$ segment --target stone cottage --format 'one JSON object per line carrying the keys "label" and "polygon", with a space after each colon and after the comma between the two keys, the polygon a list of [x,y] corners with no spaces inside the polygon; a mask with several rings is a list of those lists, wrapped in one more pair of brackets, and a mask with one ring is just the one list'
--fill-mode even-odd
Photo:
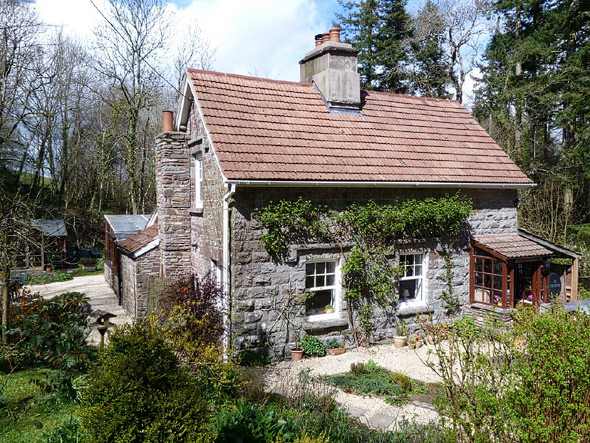
{"label": "stone cottage", "polygon": [[[393,203],[409,198],[437,197],[459,193],[473,200],[474,211],[469,220],[470,236],[455,250],[452,259],[452,281],[465,313],[479,317],[492,308],[505,313],[517,303],[539,304],[549,300],[548,279],[551,257],[569,253],[520,234],[517,224],[517,190],[534,186],[461,104],[455,101],[360,90],[356,49],[340,41],[338,28],[317,37],[316,46],[301,59],[301,82],[290,82],[188,69],[182,88],[182,96],[175,117],[165,111],[164,132],[157,137],[156,167],[159,239],[158,248],[162,277],[170,279],[190,274],[201,276],[212,271],[226,292],[225,306],[231,314],[228,324],[236,347],[269,347],[280,353],[292,339],[283,317],[292,297],[310,293],[314,309],[307,309],[302,301],[296,309],[297,326],[305,334],[336,337],[350,328],[341,286],[342,250],[335,244],[320,244],[291,247],[289,259],[279,262],[271,258],[260,241],[261,225],[252,218],[252,211],[272,201],[302,197],[340,211],[353,202]],[[435,244],[416,242],[402,246],[396,259],[404,270],[399,282],[405,294],[396,314],[411,321],[417,314],[441,311],[446,265]],[[395,317],[380,312],[376,339],[393,336]],[[575,298],[577,289],[571,283],[566,296]]]}

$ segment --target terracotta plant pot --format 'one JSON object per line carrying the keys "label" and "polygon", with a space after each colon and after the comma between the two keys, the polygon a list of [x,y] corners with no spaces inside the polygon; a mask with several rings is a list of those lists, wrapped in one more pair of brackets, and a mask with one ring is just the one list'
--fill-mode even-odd
{"label": "terracotta plant pot", "polygon": [[304,350],[300,348],[292,348],[294,349],[290,349],[291,356],[291,360],[294,361],[299,361],[303,359]]}
{"label": "terracotta plant pot", "polygon": [[344,348],[332,348],[327,350],[330,355],[340,355],[346,352],[346,349]]}
{"label": "terracotta plant pot", "polygon": [[397,348],[402,348],[405,346],[407,339],[407,337],[405,336],[394,336],[393,340],[394,342],[394,346]]}

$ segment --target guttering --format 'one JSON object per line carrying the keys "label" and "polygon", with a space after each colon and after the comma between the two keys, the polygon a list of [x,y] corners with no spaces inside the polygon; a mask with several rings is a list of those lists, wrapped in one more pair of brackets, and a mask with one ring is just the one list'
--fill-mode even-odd
{"label": "guttering", "polygon": [[223,199],[223,213],[222,228],[223,232],[222,249],[222,279],[223,301],[222,306],[225,313],[224,318],[224,339],[223,348],[224,346],[223,357],[224,361],[228,360],[228,355],[231,323],[230,318],[230,298],[231,294],[230,281],[230,243],[229,208],[229,201],[236,191],[237,184],[233,183],[228,183],[228,190]]}
{"label": "guttering", "polygon": [[466,188],[489,189],[528,189],[536,186],[536,183],[485,183],[463,182],[405,182],[369,181],[299,181],[277,180],[228,180],[228,185],[235,185],[255,187],[284,187],[288,186],[293,187],[354,187],[409,188]]}

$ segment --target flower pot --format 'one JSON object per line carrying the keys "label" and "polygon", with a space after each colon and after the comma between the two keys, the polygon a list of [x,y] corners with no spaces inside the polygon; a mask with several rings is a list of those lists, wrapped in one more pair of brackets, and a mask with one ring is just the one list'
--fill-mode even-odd
{"label": "flower pot", "polygon": [[393,340],[394,342],[394,346],[397,348],[401,348],[405,346],[407,339],[407,337],[405,336],[394,336]]}
{"label": "flower pot", "polygon": [[304,350],[300,348],[292,348],[294,349],[290,349],[291,356],[291,360],[294,361],[299,361],[303,359]]}
{"label": "flower pot", "polygon": [[333,313],[335,312],[334,308],[328,308],[324,311],[328,314]]}
{"label": "flower pot", "polygon": [[340,355],[346,352],[346,349],[344,348],[332,348],[327,350],[330,355]]}
{"label": "flower pot", "polygon": [[418,349],[423,346],[423,344],[422,340],[418,340],[417,342],[416,340],[416,344],[415,348]]}
{"label": "flower pot", "polygon": [[409,342],[408,345],[409,349],[412,350],[416,349],[416,342]]}

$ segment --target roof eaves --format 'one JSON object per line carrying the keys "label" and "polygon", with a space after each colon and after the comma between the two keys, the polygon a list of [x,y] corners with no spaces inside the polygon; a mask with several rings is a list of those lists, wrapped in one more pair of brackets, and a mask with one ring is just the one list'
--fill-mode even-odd
{"label": "roof eaves", "polygon": [[410,188],[420,187],[429,188],[443,188],[447,187],[466,188],[507,189],[526,189],[537,186],[536,183],[489,183],[467,182],[425,182],[417,181],[413,182],[399,181],[319,181],[294,180],[292,181],[286,180],[237,180],[233,179],[226,181],[230,184],[234,184],[239,186],[262,187],[357,187]]}
{"label": "roof eaves", "polygon": [[558,252],[569,257],[573,259],[582,259],[584,256],[572,250],[557,244],[551,242],[533,234],[521,228],[518,229],[520,235],[530,240],[535,242],[548,249],[552,250],[554,252]]}
{"label": "roof eaves", "polygon": [[[199,102],[199,99],[191,76],[187,75],[190,81],[188,83],[192,96],[193,96],[195,108],[199,114],[200,118],[203,123],[203,128],[208,142],[214,158],[221,175],[223,183],[227,183],[228,181],[225,174],[220,162],[211,136],[207,126],[207,122]],[[191,68],[187,69],[187,73],[191,71]]]}

